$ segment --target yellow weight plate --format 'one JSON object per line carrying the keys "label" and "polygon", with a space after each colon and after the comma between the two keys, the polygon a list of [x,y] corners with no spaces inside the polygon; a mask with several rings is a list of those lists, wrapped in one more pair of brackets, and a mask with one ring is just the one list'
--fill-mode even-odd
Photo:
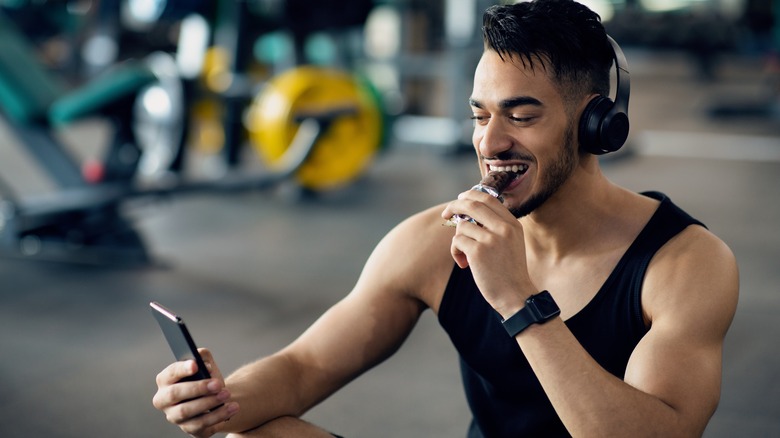
{"label": "yellow weight plate", "polygon": [[381,145],[382,139],[383,121],[380,106],[375,96],[354,76],[345,72],[324,67],[304,66],[292,69],[273,78],[255,99],[248,112],[246,122],[251,142],[263,160],[271,167],[278,165],[297,131],[301,116],[326,113],[333,110],[348,109],[355,111],[336,118],[318,140],[310,156],[295,175],[300,186],[315,190],[329,189],[344,185],[357,177],[369,164]]}

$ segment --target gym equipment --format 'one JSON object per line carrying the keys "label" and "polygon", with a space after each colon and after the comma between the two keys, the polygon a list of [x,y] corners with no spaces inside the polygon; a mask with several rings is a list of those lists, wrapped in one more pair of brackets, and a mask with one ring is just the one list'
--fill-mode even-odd
{"label": "gym equipment", "polygon": [[[0,179],[0,252],[7,255],[95,264],[149,264],[151,260],[142,238],[122,212],[126,201],[135,198],[190,193],[227,192],[270,188],[302,172],[299,180],[310,189],[327,189],[344,183],[363,170],[381,143],[382,126],[379,105],[367,86],[352,75],[320,67],[297,67],[265,87],[257,102],[266,102],[269,96],[286,111],[273,117],[264,103],[255,111],[252,126],[262,126],[257,135],[270,141],[272,150],[260,145],[260,151],[270,152],[271,169],[264,171],[242,171],[234,167],[218,179],[188,180],[180,168],[187,122],[185,107],[187,89],[172,64],[172,57],[157,53],[141,61],[126,61],[72,91],[33,57],[34,49],[0,13],[0,111],[22,143],[59,187],[52,195],[23,198],[15,194],[10,185]],[[100,163],[79,163],[56,136],[56,129],[89,117],[109,119],[114,129],[114,138]],[[225,131],[232,131],[241,120],[243,96],[225,96],[230,110]],[[140,170],[167,173],[170,178],[140,180]],[[226,150],[239,145],[235,135],[226,140]],[[317,159],[308,167],[304,167],[310,157]],[[289,77],[296,86],[284,85]],[[240,72],[235,62],[230,72]]]}
{"label": "gym equipment", "polygon": [[[306,44],[317,31],[341,30],[362,25],[372,5],[370,0],[351,1],[345,13],[344,0],[332,0],[317,4],[289,1],[276,14],[260,16],[248,4],[238,3],[222,7],[213,32],[221,37],[206,55],[205,84],[211,84],[212,104],[203,103],[203,112],[220,113],[223,130],[209,130],[207,140],[222,140],[224,162],[228,168],[240,165],[241,139],[246,138],[266,166],[274,170],[285,163],[282,158],[295,135],[300,121],[312,114],[325,114],[327,118],[337,117],[329,127],[328,133],[321,138],[312,154],[296,173],[294,179],[299,187],[312,193],[340,187],[352,181],[366,169],[384,142],[384,119],[378,94],[368,81],[349,71],[333,59],[326,65],[315,65]],[[276,53],[276,59],[264,59],[271,74],[256,94],[247,87],[258,49],[263,47]],[[281,28],[288,31],[290,39],[286,48],[284,38],[275,38],[273,30]],[[250,52],[246,37],[252,32],[257,33],[257,45]]]}
{"label": "gym equipment", "polygon": [[[118,203],[123,187],[133,174],[140,154],[129,121],[128,112],[137,93],[156,78],[142,63],[126,63],[80,88],[69,92],[61,80],[51,75],[34,57],[35,51],[16,30],[13,24],[0,14],[0,110],[19,139],[61,190],[51,196],[22,200],[12,193],[8,184],[2,184],[3,207],[0,216],[0,241],[4,249],[25,255],[39,255],[45,253],[52,257],[59,257],[64,252],[76,254],[84,247],[96,248],[100,260],[120,258],[137,261],[146,260],[140,238],[118,211]],[[90,116],[100,115],[112,122],[115,136],[100,170],[101,184],[95,186],[85,179],[80,166],[55,135],[56,128]]]}
{"label": "gym equipment", "polygon": [[607,36],[608,41],[613,49],[617,80],[616,95],[614,102],[608,96],[596,96],[588,103],[581,116],[579,127],[579,136],[580,146],[589,153],[599,155],[616,151],[622,147],[628,137],[629,129],[628,107],[630,91],[630,79],[627,62],[624,54],[615,40]]}
{"label": "gym equipment", "polygon": [[375,94],[353,76],[343,71],[320,67],[303,66],[288,71],[272,79],[254,101],[249,111],[247,121],[253,146],[272,167],[278,166],[297,131],[297,124],[301,119],[325,109],[333,115],[343,115],[334,121],[328,134],[323,136],[311,156],[296,173],[295,178],[302,187],[313,190],[319,190],[338,187],[352,180],[365,169],[378,150],[382,142],[382,116]]}

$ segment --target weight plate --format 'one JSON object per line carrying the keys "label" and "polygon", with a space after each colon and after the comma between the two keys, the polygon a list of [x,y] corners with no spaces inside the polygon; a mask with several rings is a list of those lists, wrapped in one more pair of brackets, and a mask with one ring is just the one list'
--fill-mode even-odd
{"label": "weight plate", "polygon": [[255,98],[250,108],[245,121],[253,146],[269,167],[280,166],[283,156],[295,135],[302,119],[307,116],[317,116],[341,112],[321,135],[309,157],[296,174],[296,180],[302,187],[314,190],[324,190],[344,185],[353,180],[366,169],[381,145],[383,132],[383,120],[379,102],[376,97],[361,80],[348,73],[330,68],[311,66],[302,66],[287,71],[273,78]]}

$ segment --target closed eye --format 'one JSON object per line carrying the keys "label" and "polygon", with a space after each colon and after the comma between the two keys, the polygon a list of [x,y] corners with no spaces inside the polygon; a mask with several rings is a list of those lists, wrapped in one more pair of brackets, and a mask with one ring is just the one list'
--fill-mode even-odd
{"label": "closed eye", "polygon": [[536,118],[532,116],[526,117],[520,117],[510,116],[509,118],[512,122],[523,123],[527,123],[532,121]]}
{"label": "closed eye", "polygon": [[487,123],[491,117],[487,116],[472,115],[470,118],[476,126],[478,124],[483,125]]}

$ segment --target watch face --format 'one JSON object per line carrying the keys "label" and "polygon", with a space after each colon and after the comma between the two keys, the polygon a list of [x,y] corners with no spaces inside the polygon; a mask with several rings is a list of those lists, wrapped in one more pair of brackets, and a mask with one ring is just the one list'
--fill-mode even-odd
{"label": "watch face", "polygon": [[550,294],[546,291],[545,291],[538,294],[533,297],[533,303],[542,319],[548,319],[560,313],[560,310]]}

